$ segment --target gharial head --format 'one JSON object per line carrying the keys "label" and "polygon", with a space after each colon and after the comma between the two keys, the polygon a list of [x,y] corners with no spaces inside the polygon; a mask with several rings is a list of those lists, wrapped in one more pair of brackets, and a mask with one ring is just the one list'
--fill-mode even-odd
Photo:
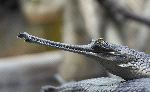
{"label": "gharial head", "polygon": [[73,45],[65,43],[56,42],[48,40],[41,38],[36,37],[28,34],[27,32],[22,32],[24,33],[20,33],[19,32],[18,37],[23,39],[27,42],[32,43],[36,43],[42,45],[44,45],[56,48],[63,49],[63,50],[72,52],[77,53],[84,55],[93,57],[97,58],[106,59],[113,61],[115,61],[119,59],[121,60],[121,61],[125,59],[125,58],[119,55],[115,55],[111,52],[115,52],[113,50],[106,46],[109,46],[107,42],[106,42],[101,38],[100,38],[96,40],[92,40],[89,44],[85,45]]}

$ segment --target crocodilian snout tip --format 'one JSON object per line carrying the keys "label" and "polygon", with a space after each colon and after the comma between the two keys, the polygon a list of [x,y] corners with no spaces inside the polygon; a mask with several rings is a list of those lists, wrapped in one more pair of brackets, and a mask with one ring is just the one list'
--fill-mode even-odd
{"label": "crocodilian snout tip", "polygon": [[28,42],[29,42],[29,34],[26,32],[20,32],[19,34],[18,32],[17,38],[19,38],[23,39]]}
{"label": "crocodilian snout tip", "polygon": [[26,34],[27,35],[29,33],[25,32],[21,32],[19,33],[18,33],[17,37],[20,38],[24,38]]}

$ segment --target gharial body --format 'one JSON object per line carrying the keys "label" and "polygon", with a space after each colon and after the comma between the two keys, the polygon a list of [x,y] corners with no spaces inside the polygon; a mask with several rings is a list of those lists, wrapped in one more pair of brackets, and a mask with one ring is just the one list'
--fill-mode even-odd
{"label": "gharial body", "polygon": [[[117,79],[107,78],[100,78],[85,80],[77,82],[66,84],[59,87],[54,87],[50,86],[44,87],[44,92],[69,92],[67,91],[88,92],[94,91],[98,92],[115,91],[124,92],[128,91],[143,92],[150,92],[150,55],[146,54],[142,52],[139,52],[133,49],[130,49],[126,46],[118,45],[109,43],[100,38],[101,39],[93,40],[89,44],[85,45],[73,45],[64,43],[56,42],[33,36],[25,32],[21,33],[19,33],[18,37],[23,38],[24,38],[26,42],[35,43],[48,46],[53,47],[80,54],[99,60],[102,65],[110,72],[115,75],[119,76],[128,81],[121,80],[115,81],[113,81]],[[102,81],[106,80],[105,81],[105,82]],[[116,73],[119,72],[121,73]]]}

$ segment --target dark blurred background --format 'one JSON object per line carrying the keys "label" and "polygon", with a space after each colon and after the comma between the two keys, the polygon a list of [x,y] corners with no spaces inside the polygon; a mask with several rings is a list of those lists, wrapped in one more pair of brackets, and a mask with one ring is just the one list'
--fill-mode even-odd
{"label": "dark blurred background", "polygon": [[[137,50],[142,51],[149,53],[150,49],[150,27],[149,29],[150,23],[150,0],[115,0],[112,2],[103,2],[103,0],[39,0],[0,0],[0,73],[0,92],[36,92],[40,91],[41,86],[50,84],[53,85],[60,85],[61,78],[67,82],[74,80],[79,80],[91,78],[95,77],[99,77],[108,76],[103,66],[99,65],[97,67],[97,61],[90,59],[86,57],[70,53],[59,51],[55,49],[43,46],[26,43],[23,41],[17,38],[17,33],[25,31],[36,36],[52,40],[61,42],[65,42],[73,44],[87,44],[92,39],[96,39],[102,37],[106,40],[112,43],[126,45]],[[113,7],[114,1],[119,9],[124,9],[128,11],[128,12],[141,18],[146,19],[149,23],[130,18],[125,15],[121,11],[121,13],[117,11],[116,7]],[[91,65],[93,68],[95,65],[95,68],[91,69]]]}
{"label": "dark blurred background", "polygon": [[[52,39],[58,41],[60,41],[61,36],[60,35],[60,31],[62,24],[62,17],[61,10],[51,9],[51,6],[45,6],[45,2],[44,4],[40,4],[40,1],[36,0],[13,0],[1,0],[0,3],[0,43],[1,43],[0,47],[0,51],[4,53],[0,53],[0,57],[5,57],[23,54],[28,53],[38,52],[50,50],[49,48],[38,46],[37,47],[30,45],[26,45],[26,46],[23,44],[17,39],[16,40],[16,35],[20,32],[26,31],[30,33],[34,33],[39,36]],[[41,10],[37,10],[40,8],[41,8]],[[56,7],[60,7],[62,6],[58,6]],[[50,3],[49,0],[48,3]]]}

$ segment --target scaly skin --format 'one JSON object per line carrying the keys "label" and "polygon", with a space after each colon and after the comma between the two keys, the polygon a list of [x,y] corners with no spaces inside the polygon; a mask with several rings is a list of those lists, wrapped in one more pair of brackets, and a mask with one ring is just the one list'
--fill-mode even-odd
{"label": "scaly skin", "polygon": [[21,38],[23,38],[26,42],[35,43],[48,46],[57,48],[62,49],[66,51],[72,52],[88,56],[92,58],[98,59],[103,66],[110,72],[123,78],[127,80],[132,79],[147,77],[149,77],[150,75],[150,55],[146,54],[145,54],[142,52],[135,51],[134,49],[130,49],[126,46],[118,45],[109,43],[100,38],[100,39],[90,41],[92,42],[86,45],[73,45],[64,43],[56,42],[48,40],[41,38],[36,37],[28,34],[29,33],[23,32],[23,33],[19,33],[18,37]]}

